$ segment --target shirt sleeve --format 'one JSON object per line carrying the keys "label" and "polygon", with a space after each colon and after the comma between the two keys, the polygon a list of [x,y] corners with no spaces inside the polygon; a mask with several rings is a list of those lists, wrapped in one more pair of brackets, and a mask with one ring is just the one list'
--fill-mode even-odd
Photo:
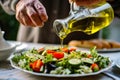
{"label": "shirt sleeve", "polygon": [[9,14],[12,15],[16,14],[15,13],[15,7],[17,3],[19,0],[0,0],[0,4],[4,11]]}

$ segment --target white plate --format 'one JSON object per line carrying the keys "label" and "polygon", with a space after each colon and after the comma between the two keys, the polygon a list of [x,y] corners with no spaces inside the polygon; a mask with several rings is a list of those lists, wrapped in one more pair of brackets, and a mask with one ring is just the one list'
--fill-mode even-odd
{"label": "white plate", "polygon": [[105,68],[100,70],[100,71],[86,74],[70,74],[66,75],[56,74],[51,74],[39,73],[26,70],[21,68],[16,65],[18,64],[16,64],[12,61],[12,57],[14,57],[14,55],[12,55],[10,61],[12,67],[14,67],[14,68],[22,71],[28,73],[35,75],[47,77],[78,77],[87,76],[96,75],[108,70],[109,69],[113,66],[113,61],[109,60],[111,61],[108,67]]}
{"label": "white plate", "polygon": [[120,57],[118,60],[117,58],[116,65],[119,69],[120,67]]}
{"label": "white plate", "polygon": [[[114,48],[110,49],[95,49],[99,52],[97,53],[109,53],[116,52],[120,52],[120,48]],[[79,48],[77,49],[84,50],[90,50],[87,48]]]}
{"label": "white plate", "polygon": [[21,51],[27,48],[27,44],[23,43],[15,43],[17,44],[21,44],[17,46],[16,49],[17,52]]}
{"label": "white plate", "polygon": [[120,52],[120,48],[114,48],[110,49],[98,49],[96,50],[100,53],[105,53],[116,52]]}

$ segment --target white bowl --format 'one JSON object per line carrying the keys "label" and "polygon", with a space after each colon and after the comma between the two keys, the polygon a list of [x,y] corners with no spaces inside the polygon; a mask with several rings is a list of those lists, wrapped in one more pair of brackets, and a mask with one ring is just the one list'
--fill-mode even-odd
{"label": "white bowl", "polygon": [[8,60],[7,59],[11,54],[12,53],[13,53],[18,45],[18,44],[9,43],[10,45],[9,49],[8,47],[3,49],[0,49],[0,61],[4,60]]}

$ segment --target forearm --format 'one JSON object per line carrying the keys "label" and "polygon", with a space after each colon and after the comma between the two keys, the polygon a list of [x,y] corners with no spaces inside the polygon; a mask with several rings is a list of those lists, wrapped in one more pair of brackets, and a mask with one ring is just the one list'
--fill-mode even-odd
{"label": "forearm", "polygon": [[15,9],[16,3],[20,0],[0,0],[0,4],[2,8],[3,8],[5,12],[11,15],[15,14]]}

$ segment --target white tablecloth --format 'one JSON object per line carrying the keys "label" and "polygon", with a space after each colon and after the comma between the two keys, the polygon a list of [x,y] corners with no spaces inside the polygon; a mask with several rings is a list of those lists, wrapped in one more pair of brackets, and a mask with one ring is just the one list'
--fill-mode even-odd
{"label": "white tablecloth", "polygon": [[[1,61],[0,64],[0,80],[115,80],[109,76],[106,75],[102,73],[98,75],[85,77],[69,78],[59,78],[43,77],[34,75],[26,73],[16,69],[12,68],[9,61]],[[15,49],[18,51],[22,51],[24,49],[30,49],[34,47],[34,48],[38,48],[46,46],[53,46],[52,44],[39,44],[35,43],[37,44],[33,43],[22,43],[22,45],[16,48],[18,49]],[[115,52],[111,53],[99,53],[105,56],[107,56],[111,58],[111,61],[112,59],[115,63],[120,57],[120,52]],[[117,80],[120,80],[120,69],[118,68],[114,65],[114,67],[113,67],[109,70],[107,72],[118,77],[119,79]],[[18,42],[12,41],[8,41],[14,44]],[[54,46],[58,46],[59,45],[54,45]]]}

